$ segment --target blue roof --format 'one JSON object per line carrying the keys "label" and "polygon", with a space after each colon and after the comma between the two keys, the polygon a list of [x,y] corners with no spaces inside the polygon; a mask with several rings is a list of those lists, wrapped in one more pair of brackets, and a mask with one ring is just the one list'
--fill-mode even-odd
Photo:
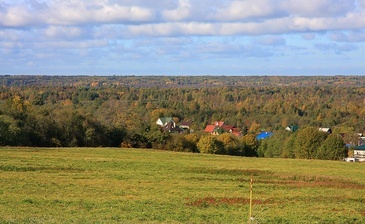
{"label": "blue roof", "polygon": [[271,137],[273,134],[273,132],[262,132],[256,136],[256,139],[259,140],[265,139]]}
{"label": "blue roof", "polygon": [[357,146],[356,145],[355,150],[365,150],[365,145],[360,145],[362,146]]}

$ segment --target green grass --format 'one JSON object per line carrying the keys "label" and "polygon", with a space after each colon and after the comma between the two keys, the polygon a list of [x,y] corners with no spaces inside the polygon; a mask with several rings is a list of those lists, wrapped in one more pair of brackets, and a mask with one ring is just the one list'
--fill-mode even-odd
{"label": "green grass", "polygon": [[33,148],[0,148],[0,223],[246,223],[249,215],[249,198],[250,176],[254,178],[253,195],[253,215],[259,223],[365,223],[365,164],[329,161],[249,158],[130,149],[96,148],[51,148],[47,149]]}

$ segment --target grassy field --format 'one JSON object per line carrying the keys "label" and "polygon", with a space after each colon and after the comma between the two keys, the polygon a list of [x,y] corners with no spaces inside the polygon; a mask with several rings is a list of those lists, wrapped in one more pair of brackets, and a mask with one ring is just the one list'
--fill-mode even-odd
{"label": "grassy field", "polygon": [[365,223],[365,164],[328,161],[306,160],[248,158],[146,150],[101,148],[51,148],[47,149],[31,148],[0,148],[0,223],[247,223],[249,212],[249,198],[250,176],[253,175],[253,215],[258,223]]}

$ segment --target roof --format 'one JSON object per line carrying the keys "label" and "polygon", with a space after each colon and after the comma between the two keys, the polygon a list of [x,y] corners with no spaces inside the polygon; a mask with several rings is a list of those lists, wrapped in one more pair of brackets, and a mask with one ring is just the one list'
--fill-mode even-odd
{"label": "roof", "polygon": [[166,123],[172,120],[172,117],[160,117],[162,118],[158,118],[160,119],[162,123]]}
{"label": "roof", "polygon": [[298,130],[299,127],[294,125],[288,125],[290,126],[286,127],[286,130],[294,132],[294,131]]}
{"label": "roof", "polygon": [[362,146],[357,146],[353,149],[358,150],[365,150],[365,145],[360,145]]}
{"label": "roof", "polygon": [[184,130],[181,128],[176,126],[176,128],[170,121],[168,124],[163,127],[163,131],[168,132],[180,132]]}
{"label": "roof", "polygon": [[215,122],[215,126],[216,126],[220,127],[224,125],[224,121],[217,121]]}
{"label": "roof", "polygon": [[271,137],[273,134],[273,132],[262,132],[256,136],[256,139],[259,140],[265,139]]}
{"label": "roof", "polygon": [[227,125],[223,124],[225,125],[220,126],[221,128],[227,131],[229,131],[233,129],[235,127],[231,125]]}
{"label": "roof", "polygon": [[242,134],[241,130],[238,128],[232,128],[231,130],[233,131],[231,133],[237,136],[241,136]]}
{"label": "roof", "polygon": [[[167,123],[171,122],[175,123],[172,117],[161,117],[157,119],[156,124],[158,124],[162,126],[166,125]],[[161,122],[161,123],[159,122],[160,120]]]}
{"label": "roof", "polygon": [[211,133],[215,130],[216,126],[214,125],[207,125],[204,131],[207,132]]}
{"label": "roof", "polygon": [[332,132],[330,128],[319,128],[319,131],[328,132],[326,133],[331,133]]}
{"label": "roof", "polygon": [[192,123],[192,121],[184,121],[180,123],[180,127],[185,128],[189,128]]}
{"label": "roof", "polygon": [[188,126],[192,124],[192,121],[184,121],[180,123],[182,124],[180,125],[184,125]]}

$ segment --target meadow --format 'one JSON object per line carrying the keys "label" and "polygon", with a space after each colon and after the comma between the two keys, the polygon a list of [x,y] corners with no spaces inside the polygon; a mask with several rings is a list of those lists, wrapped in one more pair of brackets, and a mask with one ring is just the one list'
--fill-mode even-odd
{"label": "meadow", "polygon": [[253,216],[256,223],[365,223],[365,164],[315,160],[250,158],[136,149],[102,148],[13,148],[5,147],[0,149],[0,223],[247,223],[249,216],[250,177],[253,176]]}

